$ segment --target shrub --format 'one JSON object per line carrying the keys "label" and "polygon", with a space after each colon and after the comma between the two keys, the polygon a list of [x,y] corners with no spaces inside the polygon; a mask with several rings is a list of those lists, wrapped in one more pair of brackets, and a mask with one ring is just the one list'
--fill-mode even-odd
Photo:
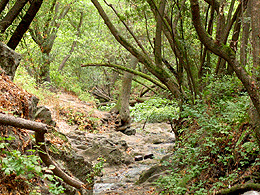
{"label": "shrub", "polygon": [[167,121],[170,119],[177,118],[177,116],[179,109],[175,103],[174,103],[170,100],[163,98],[152,98],[142,103],[135,104],[135,106],[134,107],[130,107],[131,115],[133,119],[133,121],[138,122],[143,121],[154,122],[152,123],[159,122]]}
{"label": "shrub", "polygon": [[[21,178],[25,180],[29,185],[31,189],[31,193],[33,193],[37,191],[37,187],[34,182],[33,178],[35,178],[39,177],[43,179],[47,178],[50,182],[49,186],[49,190],[52,194],[56,194],[58,195],[64,192],[64,188],[62,187],[58,181],[61,179],[57,177],[50,174],[44,174],[44,170],[45,171],[49,173],[52,173],[53,166],[48,167],[42,167],[40,164],[41,160],[38,156],[33,154],[31,155],[25,155],[21,154],[21,152],[17,150],[12,150],[9,148],[9,144],[4,141],[15,139],[11,137],[6,138],[0,137],[0,147],[1,151],[0,159],[1,167],[0,165],[1,170],[5,176],[9,176],[13,175],[14,179]],[[34,150],[29,150],[28,152],[34,153],[36,151]]]}

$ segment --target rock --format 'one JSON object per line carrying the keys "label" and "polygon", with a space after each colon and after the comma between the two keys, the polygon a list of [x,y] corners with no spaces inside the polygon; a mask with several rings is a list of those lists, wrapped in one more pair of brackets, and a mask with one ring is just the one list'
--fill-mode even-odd
{"label": "rock", "polygon": [[135,161],[142,161],[143,160],[143,156],[139,155],[137,156],[135,156]]}
{"label": "rock", "polygon": [[123,133],[130,136],[131,135],[135,135],[136,133],[136,129],[131,128],[127,128],[127,129],[123,131]]}
{"label": "rock", "polygon": [[41,120],[42,122],[52,126],[56,126],[56,122],[52,120],[51,111],[49,110],[50,109],[44,106],[39,106],[41,107],[37,107],[37,109],[34,115],[34,119],[36,120],[37,119]]}
{"label": "rock", "polygon": [[147,180],[157,174],[159,174],[167,170],[168,169],[170,168],[168,167],[159,165],[155,165],[153,166],[147,170],[143,172],[142,173],[139,178],[137,182],[139,184],[146,182]]}
{"label": "rock", "polygon": [[16,70],[19,64],[21,59],[21,55],[17,53],[6,45],[1,42],[0,43],[0,67],[4,70],[7,75],[11,77],[11,80],[13,80]]}
{"label": "rock", "polygon": [[257,191],[249,191],[242,194],[243,195],[260,195],[260,193]]}
{"label": "rock", "polygon": [[150,153],[152,154],[148,154],[144,156],[144,159],[153,159],[154,158],[154,154]]}
{"label": "rock", "polygon": [[124,164],[129,165],[133,163],[134,162],[132,157],[126,156],[128,157],[125,157],[122,161]]}
{"label": "rock", "polygon": [[29,99],[28,104],[29,102],[29,117],[30,119],[34,119],[34,116],[37,109],[37,105],[39,101],[39,98],[35,97],[37,96],[33,96]]}
{"label": "rock", "polygon": [[84,159],[83,157],[76,154],[75,152],[71,151],[69,152],[71,153],[67,153],[63,151],[62,150],[59,154],[50,152],[50,154],[56,161],[60,161],[59,165],[65,169],[70,171],[73,175],[75,177],[79,179],[83,182],[86,182],[87,177],[90,172],[91,174],[92,168],[92,164]]}
{"label": "rock", "polygon": [[118,140],[120,141],[116,142],[116,146],[117,145],[122,149],[125,151],[128,149],[128,146],[126,141],[124,140]]}
{"label": "rock", "polygon": [[120,150],[120,149],[116,144],[116,143],[111,140],[107,138],[103,138],[97,137],[91,141],[91,143],[88,143],[89,148],[81,152],[82,155],[87,158],[91,161],[93,161],[100,157],[104,158],[108,164],[113,165],[118,165],[123,163],[124,161],[125,163],[123,154]]}

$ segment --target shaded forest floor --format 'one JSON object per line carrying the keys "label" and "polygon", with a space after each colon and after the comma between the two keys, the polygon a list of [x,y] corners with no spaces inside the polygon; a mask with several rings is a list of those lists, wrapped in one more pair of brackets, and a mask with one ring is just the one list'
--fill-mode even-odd
{"label": "shaded forest floor", "polygon": [[[260,159],[258,146],[252,132],[255,127],[247,114],[250,110],[248,97],[245,93],[240,93],[240,89],[234,91],[227,90],[228,94],[222,95],[226,92],[215,90],[220,94],[213,94],[214,90],[210,89],[210,95],[203,100],[195,105],[185,105],[181,118],[172,120],[173,131],[177,132],[177,140],[168,151],[171,155],[171,158],[161,165],[166,167],[171,172],[159,180],[158,185],[167,194],[224,194],[220,190],[232,188],[234,186],[246,184],[259,183],[260,179],[259,171],[260,169]],[[74,141],[74,145],[79,153],[84,152],[78,147],[88,150],[90,145],[81,143],[78,146],[75,141],[81,142],[90,139],[91,143],[102,140],[111,145],[113,150],[120,152],[115,146],[119,143],[117,139],[124,138],[129,148],[133,148],[133,145],[139,146],[142,151],[141,145],[148,143],[151,147],[152,144],[164,143],[152,138],[157,137],[163,132],[157,131],[152,131],[156,128],[138,131],[136,136],[128,137],[119,132],[115,132],[115,117],[109,113],[97,110],[94,103],[84,102],[80,101],[76,96],[65,92],[60,92],[47,96],[43,104],[47,106],[51,109],[53,119],[57,124],[58,131],[69,136],[69,141]],[[1,85],[3,94],[1,98],[2,105],[1,110],[2,113],[13,113],[22,117],[28,117],[28,110],[25,97],[32,95],[16,88],[11,82],[7,81],[6,83]],[[144,184],[140,185],[133,185],[138,179],[139,171],[126,186],[126,180],[115,188],[113,187],[96,194],[146,194],[157,193],[155,188]],[[143,154],[139,151],[132,150],[125,150],[120,157],[121,166],[104,164],[106,172],[103,177],[109,180],[111,185],[111,175],[106,175],[106,173],[116,173],[118,169],[124,170],[134,168],[138,169],[139,164],[133,161],[133,157],[138,154]],[[17,139],[22,139],[21,148],[26,147],[31,145],[23,137],[29,134],[23,130],[10,128],[9,130],[14,132]],[[62,144],[67,145],[64,141],[57,137],[50,135],[45,140],[59,148]],[[149,159],[141,164],[145,166],[149,164],[148,168],[156,163],[160,163],[160,158],[162,155],[154,159]],[[17,185],[14,183],[7,183],[5,179],[18,178],[11,174],[10,177],[2,177],[0,185]],[[234,194],[238,194],[251,189],[260,189],[258,185],[241,190],[237,190]],[[5,136],[7,129],[1,125],[1,136]],[[102,177],[97,175],[96,181],[102,184]],[[122,165],[123,160],[125,163],[127,154],[131,157],[125,165]],[[23,182],[19,182],[16,191],[19,190]],[[76,132],[80,132],[79,136],[71,135]],[[20,194],[26,194],[30,187],[26,187],[26,192]],[[148,134],[150,133],[155,135],[152,137]],[[111,163],[117,163],[117,161],[111,161]],[[111,160],[109,156],[106,160]],[[144,123],[138,125],[144,126]],[[151,125],[155,127],[156,123]],[[150,137],[151,139],[142,139]],[[2,157],[6,156],[1,153]],[[168,127],[168,131],[172,131]],[[124,176],[125,172],[120,176]]]}
{"label": "shaded forest floor", "polygon": [[[57,126],[59,131],[67,135],[70,141],[70,144],[82,155],[88,160],[93,154],[84,155],[84,150],[79,150],[76,148],[84,148],[84,145],[76,145],[77,139],[84,140],[86,136],[88,143],[90,139],[98,139],[100,143],[104,140],[106,142],[124,142],[127,146],[127,150],[119,150],[123,153],[123,156],[117,156],[127,163],[115,162],[104,164],[104,169],[101,177],[96,177],[97,186],[94,190],[94,194],[126,194],[130,195],[141,194],[158,194],[155,189],[149,185],[133,185],[137,181],[142,171],[158,163],[165,153],[160,153],[159,151],[167,149],[171,144],[163,143],[159,145],[151,143],[161,139],[171,138],[167,135],[159,135],[160,131],[170,131],[170,125],[165,123],[165,127],[160,127],[160,124],[148,125],[141,132],[139,131],[134,135],[129,136],[115,130],[115,123],[113,116],[108,112],[97,110],[93,104],[80,101],[76,96],[65,92],[61,92],[57,95],[56,103],[48,105],[52,112],[53,120],[57,121]],[[144,155],[153,152],[157,159],[150,159],[140,162],[134,162],[134,156],[138,154]],[[75,138],[75,131],[79,130],[83,132],[84,137]],[[139,129],[143,128],[143,124],[138,124],[134,123],[135,128]],[[157,147],[157,154],[150,149]],[[112,161],[111,159],[107,159],[107,161]],[[99,156],[95,156],[96,159]]]}

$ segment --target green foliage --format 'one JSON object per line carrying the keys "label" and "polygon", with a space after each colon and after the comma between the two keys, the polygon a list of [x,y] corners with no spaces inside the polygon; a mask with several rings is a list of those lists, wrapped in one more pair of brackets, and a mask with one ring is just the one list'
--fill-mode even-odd
{"label": "green foliage", "polygon": [[101,173],[103,169],[104,165],[104,164],[106,161],[106,159],[105,159],[101,157],[96,160],[99,161],[95,164],[94,165],[92,170],[91,173],[88,174],[87,177],[86,181],[89,183],[93,183],[94,182],[93,180],[95,176],[100,176]]}
{"label": "green foliage", "polygon": [[91,117],[91,112],[88,114],[87,114],[83,111],[77,110],[67,107],[61,107],[60,110],[60,114],[64,116],[67,121],[69,125],[78,125],[78,129],[81,130],[92,132],[95,130],[98,124],[99,119],[97,118]]}
{"label": "green foliage", "polygon": [[[72,92],[76,94],[80,100],[88,102],[97,102],[97,100],[85,90],[86,88],[85,83],[82,82],[75,76],[63,74],[58,73],[54,71],[51,71],[51,78],[53,85],[54,85],[60,88],[66,89],[66,91],[68,91]],[[65,81],[67,82],[64,82]]]}
{"label": "green foliage", "polygon": [[42,87],[37,85],[35,78],[32,77],[28,74],[23,66],[19,66],[17,70],[15,75],[14,82],[15,83],[20,87],[32,94],[34,94],[40,99],[40,103],[45,105],[49,103],[46,101],[53,100],[55,96],[55,93],[54,93],[49,90],[51,87],[50,83],[45,83],[47,84],[42,86]]}
{"label": "green foliage", "polygon": [[172,103],[172,101],[164,98],[152,98],[142,103],[135,104],[135,106],[130,108],[131,113],[131,117],[132,115],[134,121],[138,122],[147,120],[149,122],[161,122],[166,121],[170,119],[177,118],[177,115],[179,110],[176,104]]}
{"label": "green foliage", "polygon": [[203,98],[209,101],[217,101],[221,100],[226,101],[224,100],[229,99],[238,94],[244,95],[243,94],[245,93],[241,92],[242,85],[238,78],[227,75],[224,76],[219,78],[217,77],[213,74],[208,74],[203,78],[203,82],[204,82],[207,84],[205,89],[203,92]]}
{"label": "green foliage", "polygon": [[[228,187],[238,180],[246,182],[246,178],[241,177],[247,170],[249,166],[257,166],[259,163],[259,148],[251,132],[252,130],[248,124],[248,119],[247,110],[249,107],[249,97],[240,92],[238,85],[233,83],[232,78],[225,77],[222,81],[218,80],[213,84],[210,84],[211,88],[207,88],[204,94],[205,102],[199,99],[194,106],[184,105],[181,114],[183,120],[181,128],[178,130],[180,135],[172,156],[169,161],[165,161],[163,165],[173,167],[171,174],[160,178],[156,183],[161,189],[164,189],[163,194],[206,194],[214,189],[219,189]],[[212,94],[207,92],[212,91]]]}
{"label": "green foliage", "polygon": [[[64,188],[62,187],[58,181],[61,179],[56,176],[48,174],[44,174],[44,171],[51,173],[53,172],[51,170],[55,168],[54,166],[46,167],[42,167],[40,164],[41,160],[38,156],[33,154],[29,155],[27,155],[21,154],[21,152],[17,150],[10,150],[9,148],[9,144],[4,141],[12,140],[14,139],[13,137],[3,138],[5,137],[0,137],[0,147],[1,151],[0,160],[0,167],[6,176],[7,175],[16,174],[14,175],[19,176],[24,178],[30,183],[31,179],[36,177],[40,177],[43,179],[47,178],[50,182],[49,187],[49,191],[54,194],[58,195],[64,192]],[[33,192],[35,187],[37,187],[32,183],[31,182],[32,192]],[[34,150],[28,150],[28,152],[33,153],[37,152]]]}

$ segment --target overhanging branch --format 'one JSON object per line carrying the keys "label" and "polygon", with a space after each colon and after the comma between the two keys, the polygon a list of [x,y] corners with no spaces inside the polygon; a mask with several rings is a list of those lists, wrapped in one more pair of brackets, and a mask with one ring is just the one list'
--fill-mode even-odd
{"label": "overhanging branch", "polygon": [[157,80],[148,75],[138,71],[125,67],[121,65],[106,63],[104,64],[87,64],[83,65],[82,63],[81,67],[94,66],[101,66],[110,67],[118,69],[131,73],[135,75],[137,75],[143,78],[148,80],[161,88],[165,90],[168,90],[166,86]]}

